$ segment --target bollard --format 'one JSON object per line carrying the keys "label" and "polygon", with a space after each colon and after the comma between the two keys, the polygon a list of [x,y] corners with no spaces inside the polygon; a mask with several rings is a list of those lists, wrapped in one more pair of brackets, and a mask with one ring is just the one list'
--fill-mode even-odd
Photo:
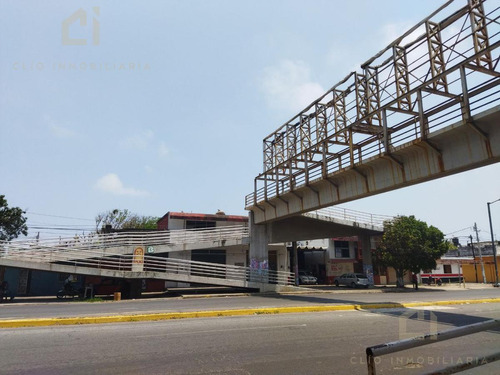
{"label": "bollard", "polygon": [[114,301],[120,301],[121,299],[121,292],[115,292],[114,295]]}

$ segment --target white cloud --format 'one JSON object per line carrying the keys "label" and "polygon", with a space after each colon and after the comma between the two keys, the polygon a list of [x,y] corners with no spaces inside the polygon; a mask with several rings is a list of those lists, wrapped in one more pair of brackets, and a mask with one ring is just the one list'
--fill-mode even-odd
{"label": "white cloud", "polygon": [[123,139],[120,141],[120,145],[128,149],[139,150],[137,149],[143,150],[149,148],[150,144],[154,137],[154,132],[150,130],[146,130],[142,132]]}
{"label": "white cloud", "polygon": [[170,151],[169,150],[164,142],[161,142],[158,148],[158,153],[160,157],[164,157],[168,156]]}
{"label": "white cloud", "polygon": [[78,134],[76,132],[66,127],[56,124],[54,120],[49,116],[45,114],[44,119],[44,120],[48,127],[50,131],[55,137],[63,139],[75,138]]}
{"label": "white cloud", "polygon": [[52,124],[54,125],[49,125],[49,128],[52,134],[54,134],[57,138],[61,138],[65,139],[72,138],[76,137],[77,133],[70,129],[59,126]]}
{"label": "white cloud", "polygon": [[124,138],[119,142],[120,146],[126,149],[134,151],[141,150],[157,150],[157,154],[161,159],[169,155],[170,151],[164,141],[158,141],[155,137],[155,133],[151,130],[144,130],[143,132]]}
{"label": "white cloud", "polygon": [[97,189],[101,191],[111,193],[117,195],[142,196],[148,195],[148,192],[135,189],[136,188],[125,187],[120,179],[115,173],[110,173],[98,179],[94,186]]}
{"label": "white cloud", "polygon": [[385,46],[391,43],[399,37],[413,25],[407,22],[406,22],[395,23],[387,24],[382,27],[381,34],[382,37],[381,42],[381,47]]}
{"label": "white cloud", "polygon": [[276,108],[294,111],[300,111],[327,91],[318,83],[312,81],[309,67],[302,61],[283,60],[276,66],[265,67],[261,85],[269,105]]}

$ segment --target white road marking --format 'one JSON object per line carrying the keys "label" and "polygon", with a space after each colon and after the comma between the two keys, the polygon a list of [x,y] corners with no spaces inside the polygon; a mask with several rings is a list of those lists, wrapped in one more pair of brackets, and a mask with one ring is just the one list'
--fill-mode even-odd
{"label": "white road marking", "polygon": [[457,308],[458,307],[444,306],[415,306],[417,307],[412,307],[408,309],[421,310],[456,310]]}
{"label": "white road marking", "polygon": [[158,337],[176,335],[188,335],[204,333],[215,333],[219,332],[238,331],[261,330],[263,330],[289,328],[306,327],[308,324],[300,324],[298,325],[292,325],[270,326],[263,326],[255,327],[241,328],[223,329],[209,330],[205,330],[189,332],[177,332],[179,333],[166,332],[162,334],[147,335],[135,336],[135,337],[139,338]]}

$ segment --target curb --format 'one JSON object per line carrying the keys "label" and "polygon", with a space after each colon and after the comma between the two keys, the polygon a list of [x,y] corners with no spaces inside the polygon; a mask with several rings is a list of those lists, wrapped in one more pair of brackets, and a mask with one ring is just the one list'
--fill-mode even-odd
{"label": "curb", "polygon": [[41,327],[48,326],[67,325],[97,324],[127,322],[153,321],[194,318],[221,317],[230,316],[259,315],[293,313],[323,312],[336,311],[365,310],[391,308],[403,308],[452,305],[488,303],[500,303],[500,298],[491,298],[487,299],[459,300],[427,302],[399,303],[384,303],[349,305],[327,305],[311,306],[289,307],[263,308],[223,310],[188,312],[143,314],[90,317],[45,318],[33,319],[0,320],[0,328]]}

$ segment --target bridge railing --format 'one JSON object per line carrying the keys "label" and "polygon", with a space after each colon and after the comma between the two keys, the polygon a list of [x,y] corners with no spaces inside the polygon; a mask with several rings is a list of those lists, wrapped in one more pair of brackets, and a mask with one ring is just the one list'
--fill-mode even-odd
{"label": "bridge railing", "polygon": [[147,271],[175,273],[196,276],[223,278],[231,280],[249,281],[285,285],[294,285],[294,274],[289,272],[269,270],[254,269],[247,267],[219,264],[170,258],[165,258],[146,256],[144,260],[144,270]]}
{"label": "bridge railing", "polygon": [[338,207],[331,207],[308,212],[303,215],[318,218],[329,218],[338,219],[360,224],[364,224],[373,226],[382,229],[385,221],[393,219],[393,216],[373,214],[349,209]]}
{"label": "bridge railing", "polygon": [[[464,7],[438,22],[432,20],[435,13],[421,22],[374,57],[362,65],[363,73],[353,72],[280,128],[264,139],[264,171],[255,178],[254,192],[245,197],[245,205],[248,209],[260,203],[327,178],[335,178],[335,174],[362,164],[371,159],[387,156],[399,148],[426,140],[431,135],[448,126],[460,121],[471,123],[472,116],[500,104],[499,48],[500,44],[500,7],[494,8],[494,2],[472,0]],[[492,10],[484,8],[491,4]]]}
{"label": "bridge railing", "polygon": [[24,263],[49,263],[79,267],[121,271],[122,272],[141,272],[146,271],[179,275],[190,277],[222,278],[226,280],[265,283],[284,285],[292,285],[294,280],[293,273],[280,271],[255,269],[247,267],[229,265],[162,257],[149,255],[139,256],[131,254],[108,254],[104,256],[100,250],[81,250],[80,258],[75,258],[75,254],[67,252],[59,252],[48,249],[31,252],[12,252],[2,249],[0,253],[0,264],[2,258],[20,261]]}
{"label": "bridge railing", "polygon": [[102,234],[95,233],[87,235],[77,236],[62,238],[52,238],[40,240],[35,239],[27,240],[17,240],[6,242],[0,242],[0,249],[7,249],[12,252],[19,251],[25,252],[29,251],[34,252],[50,249],[60,251],[70,251],[100,249],[119,247],[142,246],[195,244],[197,243],[218,242],[226,240],[241,240],[249,236],[249,229],[245,226],[228,226],[219,228],[203,229],[177,230],[148,232],[121,232]]}

